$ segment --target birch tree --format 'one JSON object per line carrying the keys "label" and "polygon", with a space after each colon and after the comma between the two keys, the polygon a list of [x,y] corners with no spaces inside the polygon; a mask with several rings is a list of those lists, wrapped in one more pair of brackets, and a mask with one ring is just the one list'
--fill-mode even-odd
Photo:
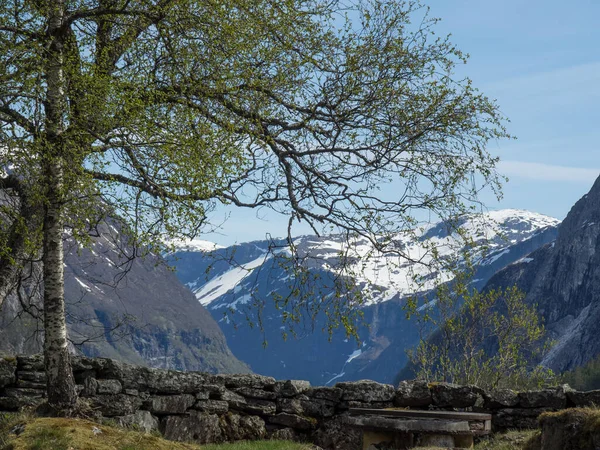
{"label": "birch tree", "polygon": [[[41,249],[44,272],[45,353],[49,403],[58,410],[73,411],[77,398],[68,355],[64,307],[62,240],[67,222],[73,238],[85,241],[87,221],[96,216],[99,202],[124,222],[136,243],[151,246],[164,239],[192,237],[201,232],[215,206],[226,204],[246,208],[269,208],[288,216],[290,244],[295,223],[308,223],[316,233],[337,232],[369,239],[378,250],[403,253],[393,245],[392,235],[412,229],[416,212],[423,211],[442,217],[465,212],[485,185],[498,192],[499,181],[494,169],[496,161],[485,149],[488,141],[507,137],[498,106],[453,72],[466,58],[447,38],[434,36],[436,22],[418,0],[355,0],[348,2],[301,0],[1,0],[0,5],[0,128],[3,200],[0,263],[0,303],[14,286],[19,267]],[[381,192],[381,186],[393,182],[397,193]]]}

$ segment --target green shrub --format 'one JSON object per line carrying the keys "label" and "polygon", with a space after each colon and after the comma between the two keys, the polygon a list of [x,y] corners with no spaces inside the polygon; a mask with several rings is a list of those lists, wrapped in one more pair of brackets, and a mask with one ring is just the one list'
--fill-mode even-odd
{"label": "green shrub", "polygon": [[586,364],[582,366],[578,367],[571,371],[567,372],[563,375],[564,382],[569,384],[573,388],[584,391],[600,389],[600,354],[597,357]]}

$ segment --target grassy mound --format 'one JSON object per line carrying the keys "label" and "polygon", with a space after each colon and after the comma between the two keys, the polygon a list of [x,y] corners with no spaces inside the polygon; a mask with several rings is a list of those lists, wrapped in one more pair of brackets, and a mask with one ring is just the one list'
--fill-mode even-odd
{"label": "grassy mound", "polygon": [[539,420],[542,430],[542,434],[540,440],[540,446],[545,449],[552,450],[586,450],[599,447],[600,441],[600,409],[593,407],[577,408],[568,409],[556,412],[549,412],[541,414]]}
{"label": "grassy mound", "polygon": [[[511,431],[504,433],[498,433],[482,441],[475,445],[474,450],[535,450],[535,448],[530,445],[535,440],[540,431],[532,430],[524,430],[522,431]],[[418,447],[413,450],[445,450],[447,449],[436,447]]]}
{"label": "grassy mound", "polygon": [[217,445],[199,445],[167,441],[157,435],[141,433],[137,431],[99,424],[87,420],[79,419],[49,418],[37,418],[13,414],[0,415],[0,450],[154,450],[310,450],[309,446],[290,442],[278,441],[245,442]]}

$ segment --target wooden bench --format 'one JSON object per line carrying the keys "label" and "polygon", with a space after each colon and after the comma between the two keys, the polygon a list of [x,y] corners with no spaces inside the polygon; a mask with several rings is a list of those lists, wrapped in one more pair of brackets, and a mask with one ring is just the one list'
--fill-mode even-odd
{"label": "wooden bench", "polygon": [[363,450],[386,449],[406,449],[418,446],[434,446],[452,448],[473,448],[474,436],[491,434],[491,414],[465,412],[409,410],[405,409],[375,409],[351,408],[345,420],[348,425],[363,428]]}

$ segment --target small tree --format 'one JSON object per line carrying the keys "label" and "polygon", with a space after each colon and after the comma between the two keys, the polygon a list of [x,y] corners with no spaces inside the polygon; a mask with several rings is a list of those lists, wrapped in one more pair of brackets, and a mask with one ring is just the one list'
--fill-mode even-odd
{"label": "small tree", "polygon": [[473,384],[486,389],[540,387],[555,379],[552,371],[535,364],[536,358],[540,356],[545,346],[545,332],[535,306],[526,304],[524,294],[516,287],[487,290],[480,292],[469,287],[468,277],[460,274],[453,282],[440,285],[428,304],[417,308],[414,300],[408,304],[409,315],[413,315],[423,325],[421,339],[415,350],[409,351],[409,360],[417,377],[429,381],[443,381],[460,384]]}
{"label": "small tree", "polygon": [[[414,213],[423,211],[442,216],[464,212],[484,184],[500,188],[494,169],[496,161],[485,149],[488,140],[507,137],[496,105],[473,88],[469,79],[453,79],[453,68],[466,59],[447,39],[432,37],[434,24],[418,1],[369,0],[341,3],[316,0],[287,0],[279,2],[260,0],[9,0],[0,3],[0,165],[7,169],[0,183],[4,193],[0,282],[1,302],[13,286],[17,268],[43,244],[45,359],[50,404],[69,412],[78,400],[69,362],[64,307],[62,236],[66,222],[70,222],[73,238],[86,241],[87,220],[95,216],[98,200],[125,222],[136,244],[155,244],[164,239],[194,237],[207,222],[209,212],[218,204],[271,209],[289,215],[289,243],[294,222],[306,222],[318,233],[336,231],[369,239],[378,250],[402,253],[389,236],[414,229]],[[379,191],[383,184],[395,182],[398,191],[391,195]]]}

